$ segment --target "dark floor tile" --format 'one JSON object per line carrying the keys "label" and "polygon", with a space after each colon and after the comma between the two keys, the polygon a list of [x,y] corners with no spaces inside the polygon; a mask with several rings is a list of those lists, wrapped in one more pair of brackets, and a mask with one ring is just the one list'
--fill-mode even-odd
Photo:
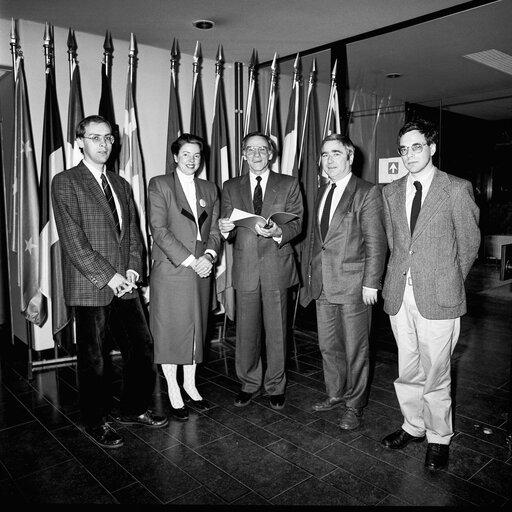
{"label": "dark floor tile", "polygon": [[406,502],[392,495],[387,495],[382,501],[378,503],[378,506],[383,507],[410,507],[410,505]]}
{"label": "dark floor tile", "polygon": [[115,498],[76,461],[72,460],[33,473],[17,480],[17,484],[29,503],[42,504],[112,504],[116,503]]}
{"label": "dark floor tile", "polygon": [[467,448],[489,457],[505,462],[510,456],[509,452],[505,445],[504,440],[502,446],[498,446],[496,445],[466,434],[461,432],[454,439],[453,444]]}
{"label": "dark floor tile", "polygon": [[325,482],[337,488],[346,494],[358,499],[360,501],[365,505],[377,505],[388,496],[387,492],[380,489],[368,482],[356,477],[347,471],[340,468],[338,468],[322,479]]}
{"label": "dark floor tile", "polygon": [[[124,468],[113,459],[110,455],[111,450],[101,448],[79,429],[73,426],[68,428],[60,429],[54,432],[55,436],[62,445],[103,485],[108,491],[113,492],[134,483],[134,477]],[[127,450],[125,446],[117,450]],[[124,436],[123,430],[118,431]]]}
{"label": "dark floor tile", "polygon": [[271,503],[258,494],[253,492],[249,492],[249,493],[245,495],[238,499],[231,504],[240,507],[248,506],[261,507],[266,507],[272,504]]}
{"label": "dark floor tile", "polygon": [[[242,483],[266,499],[270,499],[278,494],[304,480],[308,477],[307,473],[265,449],[245,439],[236,433],[203,446],[197,450],[199,454],[229,474],[235,476]],[[238,454],[235,458],[232,453]]]}
{"label": "dark floor tile", "polygon": [[65,450],[49,432],[36,421],[26,423],[0,431],[0,459],[14,479],[18,478],[29,473],[43,469],[63,462],[71,458],[70,453]]}
{"label": "dark floor tile", "polygon": [[459,444],[455,439],[450,445],[449,466],[448,471],[464,479],[468,479],[476,473],[492,459],[491,457]]}
{"label": "dark floor tile", "polygon": [[474,476],[470,480],[471,482],[508,499],[508,500],[512,500],[512,488],[511,484],[512,480],[512,465],[501,462],[502,461],[492,460]]}
{"label": "dark floor tile", "polygon": [[134,482],[134,483],[112,493],[118,502],[122,505],[161,505],[162,503],[151,492],[138,482]]}
{"label": "dark floor tile", "polygon": [[321,478],[337,469],[336,467],[328,462],[301,448],[285,440],[280,440],[266,447],[267,449],[280,456],[293,464],[310,473],[317,478]]}
{"label": "dark floor tile", "polygon": [[[470,437],[483,442],[483,447],[490,443],[501,451],[506,447],[506,437],[507,433],[505,429],[495,427],[486,423],[472,418],[468,418],[460,414],[455,414],[454,427],[456,431],[466,434]],[[498,459],[502,457],[494,457]]]}
{"label": "dark floor tile", "polygon": [[325,414],[333,414],[332,410],[327,413],[318,413],[318,419],[308,425],[310,428],[332,438],[334,440],[338,440],[347,443],[361,435],[355,430],[350,431],[342,429],[338,426],[337,418],[333,421],[333,417],[329,420]]}
{"label": "dark floor tile", "polygon": [[110,455],[127,471],[162,502],[167,503],[188,492],[200,487],[199,483],[185,473],[158,452],[126,430],[124,434],[125,442],[124,447],[109,451]]}
{"label": "dark floor tile", "polygon": [[271,499],[272,504],[277,505],[281,505],[320,506],[353,506],[362,505],[363,503],[355,498],[350,496],[336,488],[313,477],[310,478],[294,486],[294,487]]}
{"label": "dark floor tile", "polygon": [[184,505],[188,506],[193,505],[200,506],[217,506],[226,505],[226,502],[213,493],[209,490],[201,486],[199,489],[189,492],[171,501],[169,504],[173,506],[180,505]]}
{"label": "dark floor tile", "polygon": [[[177,445],[180,444],[178,440],[170,435],[166,427],[160,428],[150,428],[139,425],[127,427],[131,432],[131,433],[159,452]],[[118,426],[120,425],[113,422],[114,427]]]}
{"label": "dark floor tile", "polygon": [[192,450],[181,444],[162,452],[163,455],[182,470],[192,476],[204,486],[221,498],[223,503],[230,503],[247,494],[250,490],[235,479]]}
{"label": "dark floor tile", "polygon": [[72,425],[70,419],[62,414],[57,408],[50,404],[45,405],[47,406],[38,407],[32,410],[32,414],[44,425],[44,427],[51,431]]}
{"label": "dark floor tile", "polygon": [[18,399],[11,394],[5,396],[4,401],[0,405],[0,430],[24,423],[33,421],[33,417],[27,410],[18,400]]}
{"label": "dark floor tile", "polygon": [[0,480],[0,501],[2,504],[21,505],[25,504],[27,501],[24,495],[20,491],[18,487],[10,478],[6,480]]}

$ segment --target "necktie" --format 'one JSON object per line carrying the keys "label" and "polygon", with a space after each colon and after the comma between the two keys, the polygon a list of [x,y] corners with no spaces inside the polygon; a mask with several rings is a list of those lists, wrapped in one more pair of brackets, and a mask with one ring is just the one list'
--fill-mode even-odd
{"label": "necktie", "polygon": [[336,187],[336,183],[333,183],[326,198],[322,214],[320,226],[322,239],[325,240],[326,235],[329,227],[330,213],[332,201],[333,194]]}
{"label": "necktie", "polygon": [[120,223],[113,195],[111,187],[106,178],[105,174],[102,173],[101,176],[102,185],[105,195],[113,216],[117,230],[120,232]]}
{"label": "necktie", "polygon": [[253,203],[254,211],[256,215],[260,215],[261,213],[263,198],[262,190],[261,185],[261,176],[257,176],[256,179],[257,180],[257,184],[254,190],[253,201]]}
{"label": "necktie", "polygon": [[421,208],[422,192],[422,184],[418,181],[414,181],[414,185],[416,189],[416,192],[412,203],[410,221],[410,229],[411,235],[413,234],[415,225]]}

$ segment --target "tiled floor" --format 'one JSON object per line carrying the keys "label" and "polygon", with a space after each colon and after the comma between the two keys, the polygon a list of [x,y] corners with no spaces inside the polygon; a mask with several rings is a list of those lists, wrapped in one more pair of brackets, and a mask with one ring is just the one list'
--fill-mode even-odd
{"label": "tiled floor", "polygon": [[[376,308],[372,344],[372,379],[362,427],[349,433],[336,427],[340,409],[326,413],[310,413],[311,404],[324,396],[322,368],[311,311],[300,309],[293,341],[290,345],[286,408],[279,412],[272,410],[264,396],[244,408],[234,407],[233,400],[239,389],[234,369],[233,326],[229,325],[227,342],[211,344],[209,359],[199,372],[200,392],[215,405],[203,414],[192,411],[188,422],[171,421],[165,429],[122,428],[126,446],[117,450],[103,450],[91,442],[79,429],[74,366],[36,371],[32,381],[26,381],[25,351],[9,345],[2,333],[0,384],[0,503],[124,504],[269,505],[483,506],[496,508],[509,506],[512,499],[512,458],[506,442],[509,402],[512,299],[512,282],[499,282],[495,263],[475,265],[468,280],[469,312],[462,320],[462,333],[453,358],[455,430],[448,469],[432,475],[423,469],[425,445],[410,445],[398,453],[382,449],[379,440],[402,423],[392,384],[397,372],[396,349],[387,317]],[[155,410],[164,412],[168,406],[165,383],[161,375],[155,391]],[[118,376],[121,361],[116,359]]]}

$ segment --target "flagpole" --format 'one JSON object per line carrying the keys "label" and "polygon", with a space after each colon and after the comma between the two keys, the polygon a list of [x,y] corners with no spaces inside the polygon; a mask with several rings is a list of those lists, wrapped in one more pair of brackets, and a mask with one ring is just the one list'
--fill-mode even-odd
{"label": "flagpole", "polygon": [[131,33],[129,53],[129,67],[130,79],[132,86],[132,92],[135,97],[135,91],[136,87],[135,82],[135,70],[137,63],[138,58],[137,57],[137,47],[135,38],[133,33]]}
{"label": "flagpole", "polygon": [[305,136],[305,132],[307,124],[307,117],[309,110],[309,106],[311,99],[311,95],[314,85],[316,77],[316,58],[313,58],[311,69],[309,74],[308,89],[306,100],[305,111],[305,116],[302,128],[301,142],[300,145],[298,166],[300,170],[302,163]]}
{"label": "flagpole", "polygon": [[103,58],[103,62],[105,66],[105,73],[108,78],[109,86],[111,86],[111,74],[113,54],[113,47],[111,34],[109,30],[107,30],[103,46],[104,50]]}
{"label": "flagpole", "polygon": [[67,43],[68,51],[67,50],[68,56],[68,63],[70,83],[72,81],[73,69],[76,58],[76,53],[77,47],[75,38],[71,28],[69,28],[68,35]]}
{"label": "flagpole", "polygon": [[275,90],[277,82],[277,66],[276,61],[277,57],[277,53],[275,53],[271,67],[271,78],[269,92],[269,97],[268,99],[266,116],[264,133],[268,135],[270,132],[272,120],[273,106],[275,99]]}
{"label": "flagpole", "polygon": [[241,170],[241,163],[242,163],[240,151],[241,138],[243,137],[244,116],[243,103],[243,62],[235,62],[235,74],[234,78],[235,82],[235,160],[238,164],[236,170],[236,174],[239,175]]}

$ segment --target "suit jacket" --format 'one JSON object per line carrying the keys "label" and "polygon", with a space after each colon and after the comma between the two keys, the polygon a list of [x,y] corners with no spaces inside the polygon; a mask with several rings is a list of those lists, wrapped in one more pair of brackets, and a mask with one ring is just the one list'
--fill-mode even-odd
{"label": "suit jacket", "polygon": [[320,295],[323,287],[327,300],[332,303],[343,304],[362,303],[362,286],[380,289],[387,251],[387,242],[384,228],[382,210],[382,196],[379,187],[352,175],[332,217],[326,237],[323,242],[320,232],[319,211],[322,198],[330,184],[322,185],[317,194],[314,211],[309,275],[311,291],[311,298],[317,299]]}
{"label": "suit jacket", "polygon": [[[122,219],[122,233],[118,233],[113,217],[103,190],[83,161],[76,166],[57,174],[52,181],[52,202],[63,258],[64,280],[64,292],[66,303],[71,306],[106,306],[112,301],[114,294],[112,290],[107,284],[116,273],[126,275],[126,270],[130,269],[142,274],[142,240],[130,185],[125,179],[112,172],[107,171],[108,178],[120,204]],[[135,298],[135,293],[124,294],[123,299]]]}
{"label": "suit jacket", "polygon": [[[151,257],[156,261],[170,261],[179,273],[181,263],[191,255],[195,256],[198,226],[176,173],[176,172],[154,177],[150,181],[148,186],[149,206],[149,220],[154,243]],[[198,222],[202,240],[203,250],[201,254],[207,249],[213,249],[218,255],[220,246],[220,234],[218,226],[219,206],[219,199],[218,190],[215,184],[208,181],[195,178]]]}
{"label": "suit jacket", "polygon": [[[270,171],[263,200],[261,215],[266,218],[276,212],[283,211],[298,214],[298,218],[280,226],[282,230],[282,239],[279,245],[274,239],[258,236],[250,229],[243,227],[236,227],[229,235],[226,243],[234,243],[232,277],[234,288],[241,291],[251,291],[256,289],[259,283],[264,290],[283,290],[297,283],[298,279],[294,250],[290,242],[300,234],[302,228],[303,204],[298,180],[291,176],[283,175]],[[254,213],[250,183],[249,173],[226,181],[223,186],[221,216],[229,217],[234,207],[249,212]]]}
{"label": "suit jacket", "polygon": [[390,250],[390,256],[383,288],[384,310],[391,315],[397,314],[402,302],[408,269],[410,268],[416,304],[421,315],[429,319],[447,319],[461,317],[466,311],[466,300],[464,286],[464,281],[477,255],[480,242],[480,232],[478,227],[479,209],[475,202],[471,183],[436,169],[428,193],[423,202],[412,237],[407,220],[405,203],[407,176],[385,186],[383,190],[385,226]]}

